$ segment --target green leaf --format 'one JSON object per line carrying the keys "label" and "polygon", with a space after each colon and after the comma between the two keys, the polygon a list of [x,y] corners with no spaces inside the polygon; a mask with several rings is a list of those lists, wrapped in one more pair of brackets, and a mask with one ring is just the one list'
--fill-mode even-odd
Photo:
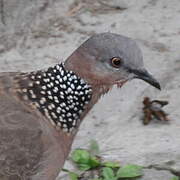
{"label": "green leaf", "polygon": [[118,178],[129,178],[138,177],[143,175],[142,171],[142,167],[137,165],[127,165],[123,167],[118,170],[117,175]]}
{"label": "green leaf", "polygon": [[92,155],[99,155],[100,153],[100,149],[98,144],[96,140],[91,140],[90,143],[89,150]]}
{"label": "green leaf", "polygon": [[78,164],[87,164],[89,161],[90,157],[90,153],[88,151],[81,149],[76,149],[72,154],[72,160]]}
{"label": "green leaf", "polygon": [[64,169],[63,167],[62,171],[67,172],[70,178],[70,180],[78,180],[79,175],[78,174],[68,170],[69,169]]}
{"label": "green leaf", "polygon": [[106,167],[115,168],[119,168],[120,166],[121,165],[117,162],[104,162],[102,165]]}
{"label": "green leaf", "polygon": [[80,170],[82,171],[86,171],[92,168],[91,167],[89,164],[85,164],[81,163],[83,164],[78,164]]}
{"label": "green leaf", "polygon": [[95,156],[91,156],[89,152],[85,150],[79,149],[75,150],[72,154],[72,160],[78,165],[80,170],[85,171],[90,169],[93,168],[100,166],[100,162]]}
{"label": "green leaf", "polygon": [[175,176],[170,179],[171,180],[180,180],[179,177]]}
{"label": "green leaf", "polygon": [[112,169],[108,167],[104,167],[102,170],[102,174],[105,180],[115,180],[118,178],[116,178]]}
{"label": "green leaf", "polygon": [[89,164],[91,167],[92,168],[94,168],[100,166],[101,163],[100,162],[96,157],[90,157]]}
{"label": "green leaf", "polygon": [[69,172],[68,174],[70,178],[70,180],[78,180],[78,177],[79,175],[73,172]]}

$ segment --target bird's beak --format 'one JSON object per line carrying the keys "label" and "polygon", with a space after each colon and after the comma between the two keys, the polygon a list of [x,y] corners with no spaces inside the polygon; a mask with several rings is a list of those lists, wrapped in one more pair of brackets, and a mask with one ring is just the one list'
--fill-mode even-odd
{"label": "bird's beak", "polygon": [[146,82],[160,90],[161,90],[161,88],[159,82],[150,74],[149,74],[147,70],[143,69],[137,69],[139,70],[135,69],[130,71],[135,75],[134,78],[142,79],[142,80],[146,81]]}

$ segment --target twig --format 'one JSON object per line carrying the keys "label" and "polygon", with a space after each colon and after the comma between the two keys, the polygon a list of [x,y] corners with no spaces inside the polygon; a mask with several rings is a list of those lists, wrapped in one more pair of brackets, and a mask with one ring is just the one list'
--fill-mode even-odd
{"label": "twig", "polygon": [[1,22],[5,25],[6,25],[5,21],[4,8],[4,0],[0,0],[0,8],[1,18]]}
{"label": "twig", "polygon": [[83,4],[79,3],[81,4],[79,4],[73,8],[68,11],[66,15],[68,16],[72,16],[78,12],[83,6]]}

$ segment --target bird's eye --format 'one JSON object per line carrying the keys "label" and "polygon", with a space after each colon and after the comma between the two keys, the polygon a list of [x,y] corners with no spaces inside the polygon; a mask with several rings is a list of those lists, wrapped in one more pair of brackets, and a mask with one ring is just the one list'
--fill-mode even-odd
{"label": "bird's eye", "polygon": [[118,57],[115,57],[111,59],[111,63],[113,67],[118,68],[120,67],[122,63],[122,59]]}

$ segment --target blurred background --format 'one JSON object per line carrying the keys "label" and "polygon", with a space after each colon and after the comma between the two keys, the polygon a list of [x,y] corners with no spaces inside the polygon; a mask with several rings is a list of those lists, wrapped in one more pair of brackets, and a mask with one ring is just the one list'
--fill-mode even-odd
{"label": "blurred background", "polygon": [[[82,124],[79,132],[73,145],[73,149],[78,147],[85,148],[91,139],[96,139],[101,147],[101,154],[105,159],[112,160],[119,160],[122,164],[127,163],[135,163],[152,168],[147,168],[144,180],[150,180],[159,179],[168,180],[173,176],[172,172],[180,172],[180,0],[90,0],[4,0],[0,0],[0,72],[15,71],[29,71],[46,68],[57,63],[65,60],[72,52],[76,48],[90,36],[96,33],[107,32],[112,32],[128,36],[136,40],[143,52],[145,65],[150,72],[160,81],[162,87],[162,91],[157,90],[145,83],[138,80],[128,83],[121,89],[115,88],[98,103],[88,115]],[[142,123],[142,102],[145,95],[153,99],[169,100],[169,105],[165,107],[165,111],[169,114],[170,123],[156,122],[152,122],[145,127]],[[59,176],[61,180],[69,179],[62,172]],[[68,160],[65,167],[72,168]]]}

